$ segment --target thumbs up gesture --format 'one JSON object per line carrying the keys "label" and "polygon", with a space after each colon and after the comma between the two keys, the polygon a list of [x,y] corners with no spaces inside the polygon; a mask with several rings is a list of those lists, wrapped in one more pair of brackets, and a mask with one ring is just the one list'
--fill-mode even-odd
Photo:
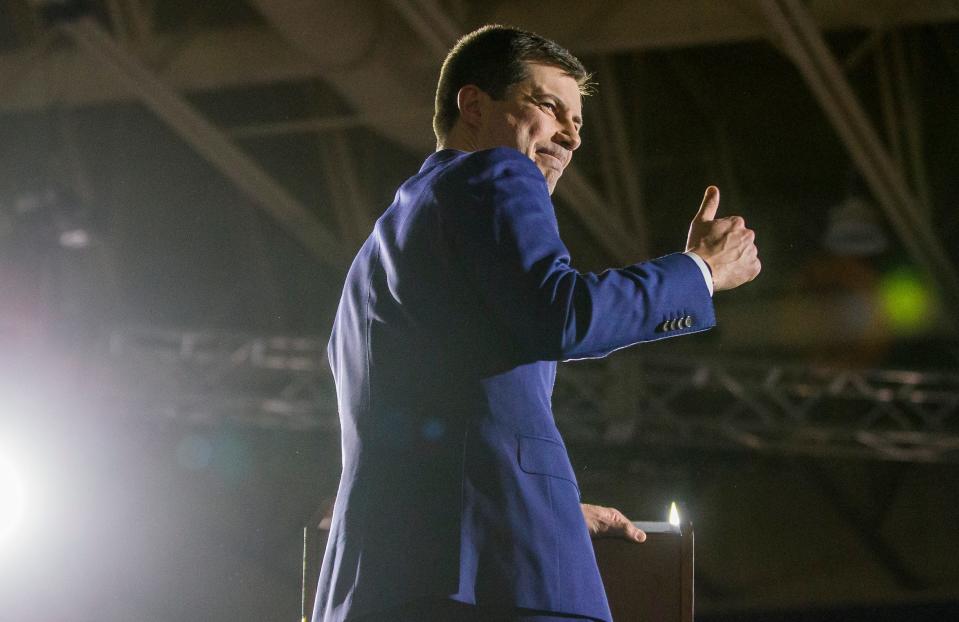
{"label": "thumbs up gesture", "polygon": [[757,248],[754,242],[756,233],[746,227],[743,218],[736,216],[716,218],[720,199],[719,189],[711,185],[707,189],[699,210],[691,222],[685,250],[694,252],[710,266],[715,291],[731,289],[750,281],[758,275],[761,269]]}

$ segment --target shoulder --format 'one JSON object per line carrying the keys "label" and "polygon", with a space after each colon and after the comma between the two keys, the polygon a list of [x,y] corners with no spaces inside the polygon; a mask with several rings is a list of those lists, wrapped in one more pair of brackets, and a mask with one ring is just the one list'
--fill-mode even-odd
{"label": "shoulder", "polygon": [[526,156],[518,150],[508,147],[498,147],[490,149],[466,153],[454,159],[444,172],[442,181],[471,184],[480,184],[505,178],[518,177],[527,177],[535,181],[541,181],[545,187],[545,180],[536,165]]}
{"label": "shoulder", "polygon": [[472,232],[478,227],[524,219],[545,217],[555,227],[555,215],[545,178],[534,162],[520,151],[505,146],[461,154],[437,177],[433,192],[441,216]]}
{"label": "shoulder", "polygon": [[497,147],[478,151],[467,153],[464,159],[474,166],[512,166],[534,171],[538,171],[531,159],[516,149],[509,147]]}

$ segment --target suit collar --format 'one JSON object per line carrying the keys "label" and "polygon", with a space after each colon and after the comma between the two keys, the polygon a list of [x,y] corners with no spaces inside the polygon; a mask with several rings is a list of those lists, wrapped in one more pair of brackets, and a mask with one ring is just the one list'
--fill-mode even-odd
{"label": "suit collar", "polygon": [[421,167],[420,171],[421,173],[437,165],[447,161],[466,152],[455,149],[442,149],[431,154],[425,161]]}

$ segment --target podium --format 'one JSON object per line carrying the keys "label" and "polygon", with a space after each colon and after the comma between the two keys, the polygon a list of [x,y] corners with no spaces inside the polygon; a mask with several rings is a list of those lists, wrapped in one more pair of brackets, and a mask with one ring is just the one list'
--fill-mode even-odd
{"label": "podium", "polygon": [[[614,622],[692,622],[694,605],[694,543],[692,525],[689,521],[678,527],[666,522],[634,522],[648,537],[643,544],[615,538],[593,540],[594,549],[613,617]],[[311,520],[311,525],[303,529],[304,547],[301,607],[305,622],[312,612],[320,566],[326,543],[328,522]]]}
{"label": "podium", "polygon": [[644,544],[611,538],[594,540],[593,544],[614,622],[692,622],[694,605],[694,537],[690,521],[676,527],[668,522],[634,522],[636,526],[648,535]]}

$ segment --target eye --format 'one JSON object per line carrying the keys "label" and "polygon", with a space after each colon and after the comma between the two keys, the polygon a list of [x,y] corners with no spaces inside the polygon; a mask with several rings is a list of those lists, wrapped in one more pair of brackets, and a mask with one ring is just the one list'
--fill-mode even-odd
{"label": "eye", "polygon": [[544,108],[544,109],[554,113],[557,109],[556,104],[548,101],[539,102],[540,107]]}

